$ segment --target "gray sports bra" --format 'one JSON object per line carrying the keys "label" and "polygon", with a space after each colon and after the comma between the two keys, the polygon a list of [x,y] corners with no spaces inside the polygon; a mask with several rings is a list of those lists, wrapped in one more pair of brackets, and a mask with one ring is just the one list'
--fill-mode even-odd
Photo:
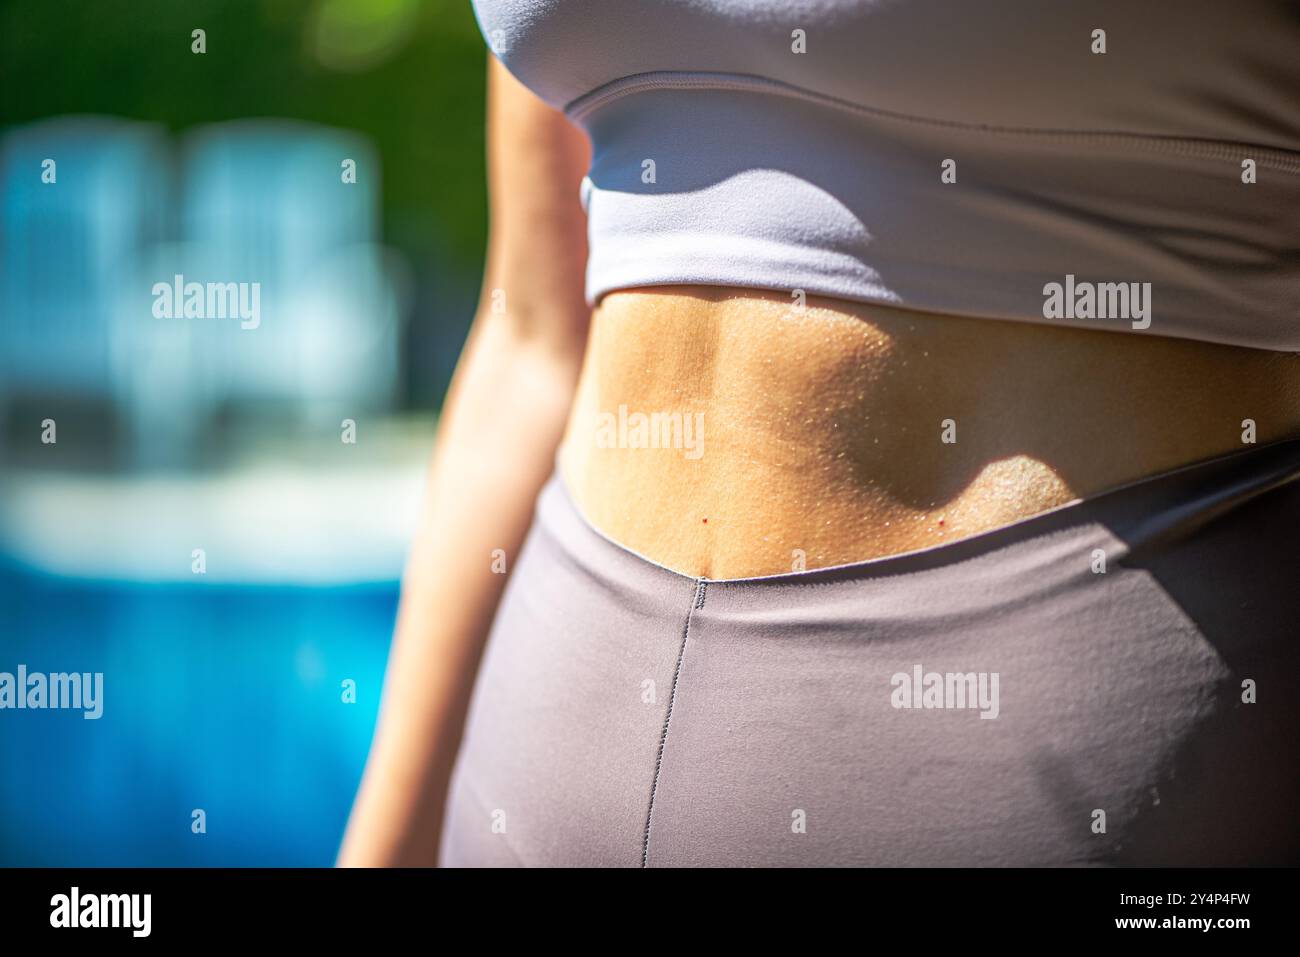
{"label": "gray sports bra", "polygon": [[783,290],[798,304],[801,292],[957,315],[1031,321],[1300,352],[1300,4],[1283,0],[1100,0],[1088,3],[1000,0],[474,0],[489,47],[521,81],[587,131],[595,151],[581,194],[589,219],[588,301],[619,288],[687,283]]}

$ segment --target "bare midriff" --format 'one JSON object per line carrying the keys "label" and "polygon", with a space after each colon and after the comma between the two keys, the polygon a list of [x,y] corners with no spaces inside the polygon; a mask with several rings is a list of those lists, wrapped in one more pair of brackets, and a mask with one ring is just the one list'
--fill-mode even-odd
{"label": "bare midriff", "polygon": [[1112,332],[936,315],[811,296],[800,310],[786,294],[712,287],[674,286],[610,293],[594,312],[585,363],[559,461],[564,482],[587,520],[611,539],[670,569],[698,578],[745,578],[863,561],[953,542],[1179,466],[1300,434],[1300,355],[1158,337],[1147,332]]}

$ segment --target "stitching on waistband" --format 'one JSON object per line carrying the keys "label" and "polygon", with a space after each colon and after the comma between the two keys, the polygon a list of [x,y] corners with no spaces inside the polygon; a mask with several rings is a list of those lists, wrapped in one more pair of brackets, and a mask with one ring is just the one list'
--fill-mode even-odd
{"label": "stitching on waistband", "polygon": [[1065,142],[1080,142],[1144,149],[1212,159],[1237,160],[1250,157],[1261,167],[1289,173],[1300,173],[1300,153],[1277,148],[1219,140],[1110,131],[1020,127],[979,124],[917,116],[866,106],[781,81],[748,74],[699,71],[655,71],[623,77],[605,84],[573,100],[564,107],[564,113],[571,120],[577,121],[610,102],[635,93],[656,90],[693,90],[767,93],[811,102],[878,119],[940,129],[949,129],[972,133]]}
{"label": "stitching on waistband", "polygon": [[675,666],[670,696],[658,749],[643,842],[642,868],[648,867],[648,858],[652,818],[668,731],[674,704],[676,699],[679,678],[694,611],[703,606],[707,584],[705,578],[697,578],[696,588],[691,607],[686,616],[681,642]]}

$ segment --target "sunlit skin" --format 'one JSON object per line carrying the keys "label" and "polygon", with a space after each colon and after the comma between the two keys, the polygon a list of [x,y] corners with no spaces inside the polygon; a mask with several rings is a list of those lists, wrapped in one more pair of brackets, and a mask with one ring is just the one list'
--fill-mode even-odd
{"label": "sunlit skin", "polygon": [[[1111,333],[933,315],[813,297],[800,311],[790,296],[741,289],[666,287],[609,294],[594,315],[587,356],[561,456],[563,475],[583,513],[602,531],[648,558],[691,576],[734,578],[790,572],[796,553],[807,568],[859,561],[929,547],[988,530],[1140,478],[1242,448],[1243,419],[1255,420],[1257,445],[1300,434],[1300,356],[1178,340],[1133,332]],[[598,412],[629,410],[703,413],[703,453],[693,458],[671,448],[602,448],[596,434]]]}

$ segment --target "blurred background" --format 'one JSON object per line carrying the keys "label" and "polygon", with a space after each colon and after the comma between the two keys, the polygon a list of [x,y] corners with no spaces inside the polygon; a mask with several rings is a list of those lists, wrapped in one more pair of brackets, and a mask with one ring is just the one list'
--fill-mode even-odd
{"label": "blurred background", "polygon": [[[103,718],[90,720],[73,710],[0,710],[0,865],[329,865],[333,860],[373,731],[402,565],[440,402],[475,309],[486,230],[483,155],[484,46],[466,0],[2,0],[0,17],[0,672],[104,672]],[[258,284],[260,321],[158,314],[155,284]]]}

